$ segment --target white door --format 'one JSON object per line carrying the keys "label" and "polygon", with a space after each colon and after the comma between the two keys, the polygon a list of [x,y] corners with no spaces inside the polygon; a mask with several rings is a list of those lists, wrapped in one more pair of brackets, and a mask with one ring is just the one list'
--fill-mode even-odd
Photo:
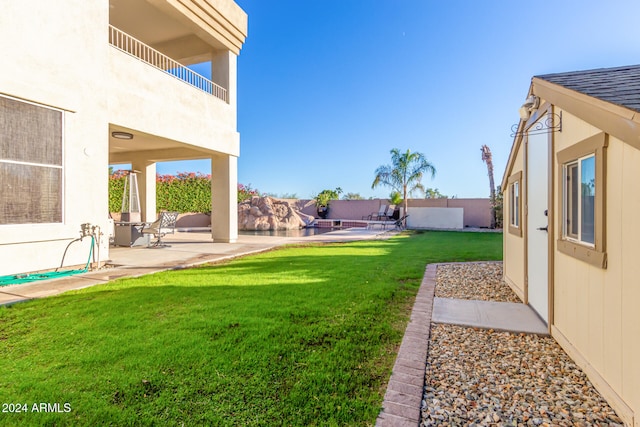
{"label": "white door", "polygon": [[542,319],[548,323],[548,243],[549,236],[547,230],[548,224],[548,201],[549,159],[548,134],[539,134],[537,135],[529,135],[528,139],[527,162],[527,210],[528,216],[527,224],[528,294],[529,303]]}

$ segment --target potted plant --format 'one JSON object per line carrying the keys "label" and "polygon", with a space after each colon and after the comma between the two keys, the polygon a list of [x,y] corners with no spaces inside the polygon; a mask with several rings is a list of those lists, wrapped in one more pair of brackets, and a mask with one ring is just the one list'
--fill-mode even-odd
{"label": "potted plant", "polygon": [[337,200],[342,192],[341,188],[338,187],[334,190],[330,190],[326,189],[317,194],[314,198],[317,210],[317,213],[320,218],[325,219],[328,215],[329,205],[331,200]]}

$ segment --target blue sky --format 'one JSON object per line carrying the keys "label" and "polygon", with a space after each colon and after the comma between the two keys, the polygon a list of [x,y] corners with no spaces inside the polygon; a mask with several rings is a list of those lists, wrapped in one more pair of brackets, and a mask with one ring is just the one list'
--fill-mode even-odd
{"label": "blue sky", "polygon": [[[340,187],[346,192],[358,193],[364,197],[388,197],[390,188],[370,189],[376,167],[389,163],[391,148],[422,152],[437,169],[436,179],[424,178],[423,184],[451,197],[488,197],[489,187],[486,167],[481,159],[480,145],[487,144],[493,152],[496,183],[500,183],[512,142],[510,133],[534,75],[640,63],[640,3],[636,0],[567,0],[524,2],[501,0],[235,0],[249,15],[249,34],[238,60],[238,129],[241,137],[238,181],[274,195],[293,194],[305,199],[326,188]],[[210,173],[208,161],[159,163],[158,173],[189,171]]]}

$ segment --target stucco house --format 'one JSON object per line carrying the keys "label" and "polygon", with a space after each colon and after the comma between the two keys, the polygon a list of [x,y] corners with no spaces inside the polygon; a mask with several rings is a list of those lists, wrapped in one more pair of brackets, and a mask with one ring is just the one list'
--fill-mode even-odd
{"label": "stucco house", "polygon": [[640,240],[640,90],[640,66],[623,67],[543,75],[533,77],[520,117],[502,184],[504,199],[504,278],[514,291],[548,323],[550,333],[585,372],[627,425],[640,426],[640,248],[637,244]]}
{"label": "stucco house", "polygon": [[[141,172],[138,176],[142,221],[154,221],[157,216],[155,200],[156,162],[189,159],[212,159],[212,232],[214,241],[233,242],[237,239],[237,161],[240,146],[236,123],[237,110],[236,62],[247,33],[247,14],[233,0],[26,0],[5,2],[0,17],[0,50],[5,63],[0,74],[0,276],[59,267],[66,245],[79,236],[82,224],[97,226],[106,234],[108,227],[108,165],[126,163]],[[87,248],[84,244],[71,246],[65,260],[68,265],[86,263]],[[211,81],[193,72],[186,65],[211,62]],[[108,257],[108,240],[101,239],[100,251],[103,259]]]}

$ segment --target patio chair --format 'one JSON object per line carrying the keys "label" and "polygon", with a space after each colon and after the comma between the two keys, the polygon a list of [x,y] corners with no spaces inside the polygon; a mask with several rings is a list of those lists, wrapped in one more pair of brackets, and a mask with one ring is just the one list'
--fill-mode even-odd
{"label": "patio chair", "polygon": [[361,217],[364,220],[374,220],[374,216],[377,221],[380,217],[385,215],[387,211],[387,206],[385,205],[381,205],[378,212],[374,212],[366,216]]}
{"label": "patio chair", "polygon": [[405,229],[406,227],[405,222],[406,224],[406,217],[407,219],[409,215],[405,215],[403,216],[394,222],[394,225],[395,229],[401,231]]}
{"label": "patio chair", "polygon": [[377,219],[380,220],[393,220],[393,215],[395,211],[396,205],[389,205],[388,209],[386,211],[383,215],[379,215]]}
{"label": "patio chair", "polygon": [[174,234],[178,215],[178,212],[161,212],[156,221],[147,225],[142,229],[141,234],[146,234],[153,235],[156,240],[148,245],[148,247],[169,247],[170,245],[165,244],[161,239],[167,234]]}

